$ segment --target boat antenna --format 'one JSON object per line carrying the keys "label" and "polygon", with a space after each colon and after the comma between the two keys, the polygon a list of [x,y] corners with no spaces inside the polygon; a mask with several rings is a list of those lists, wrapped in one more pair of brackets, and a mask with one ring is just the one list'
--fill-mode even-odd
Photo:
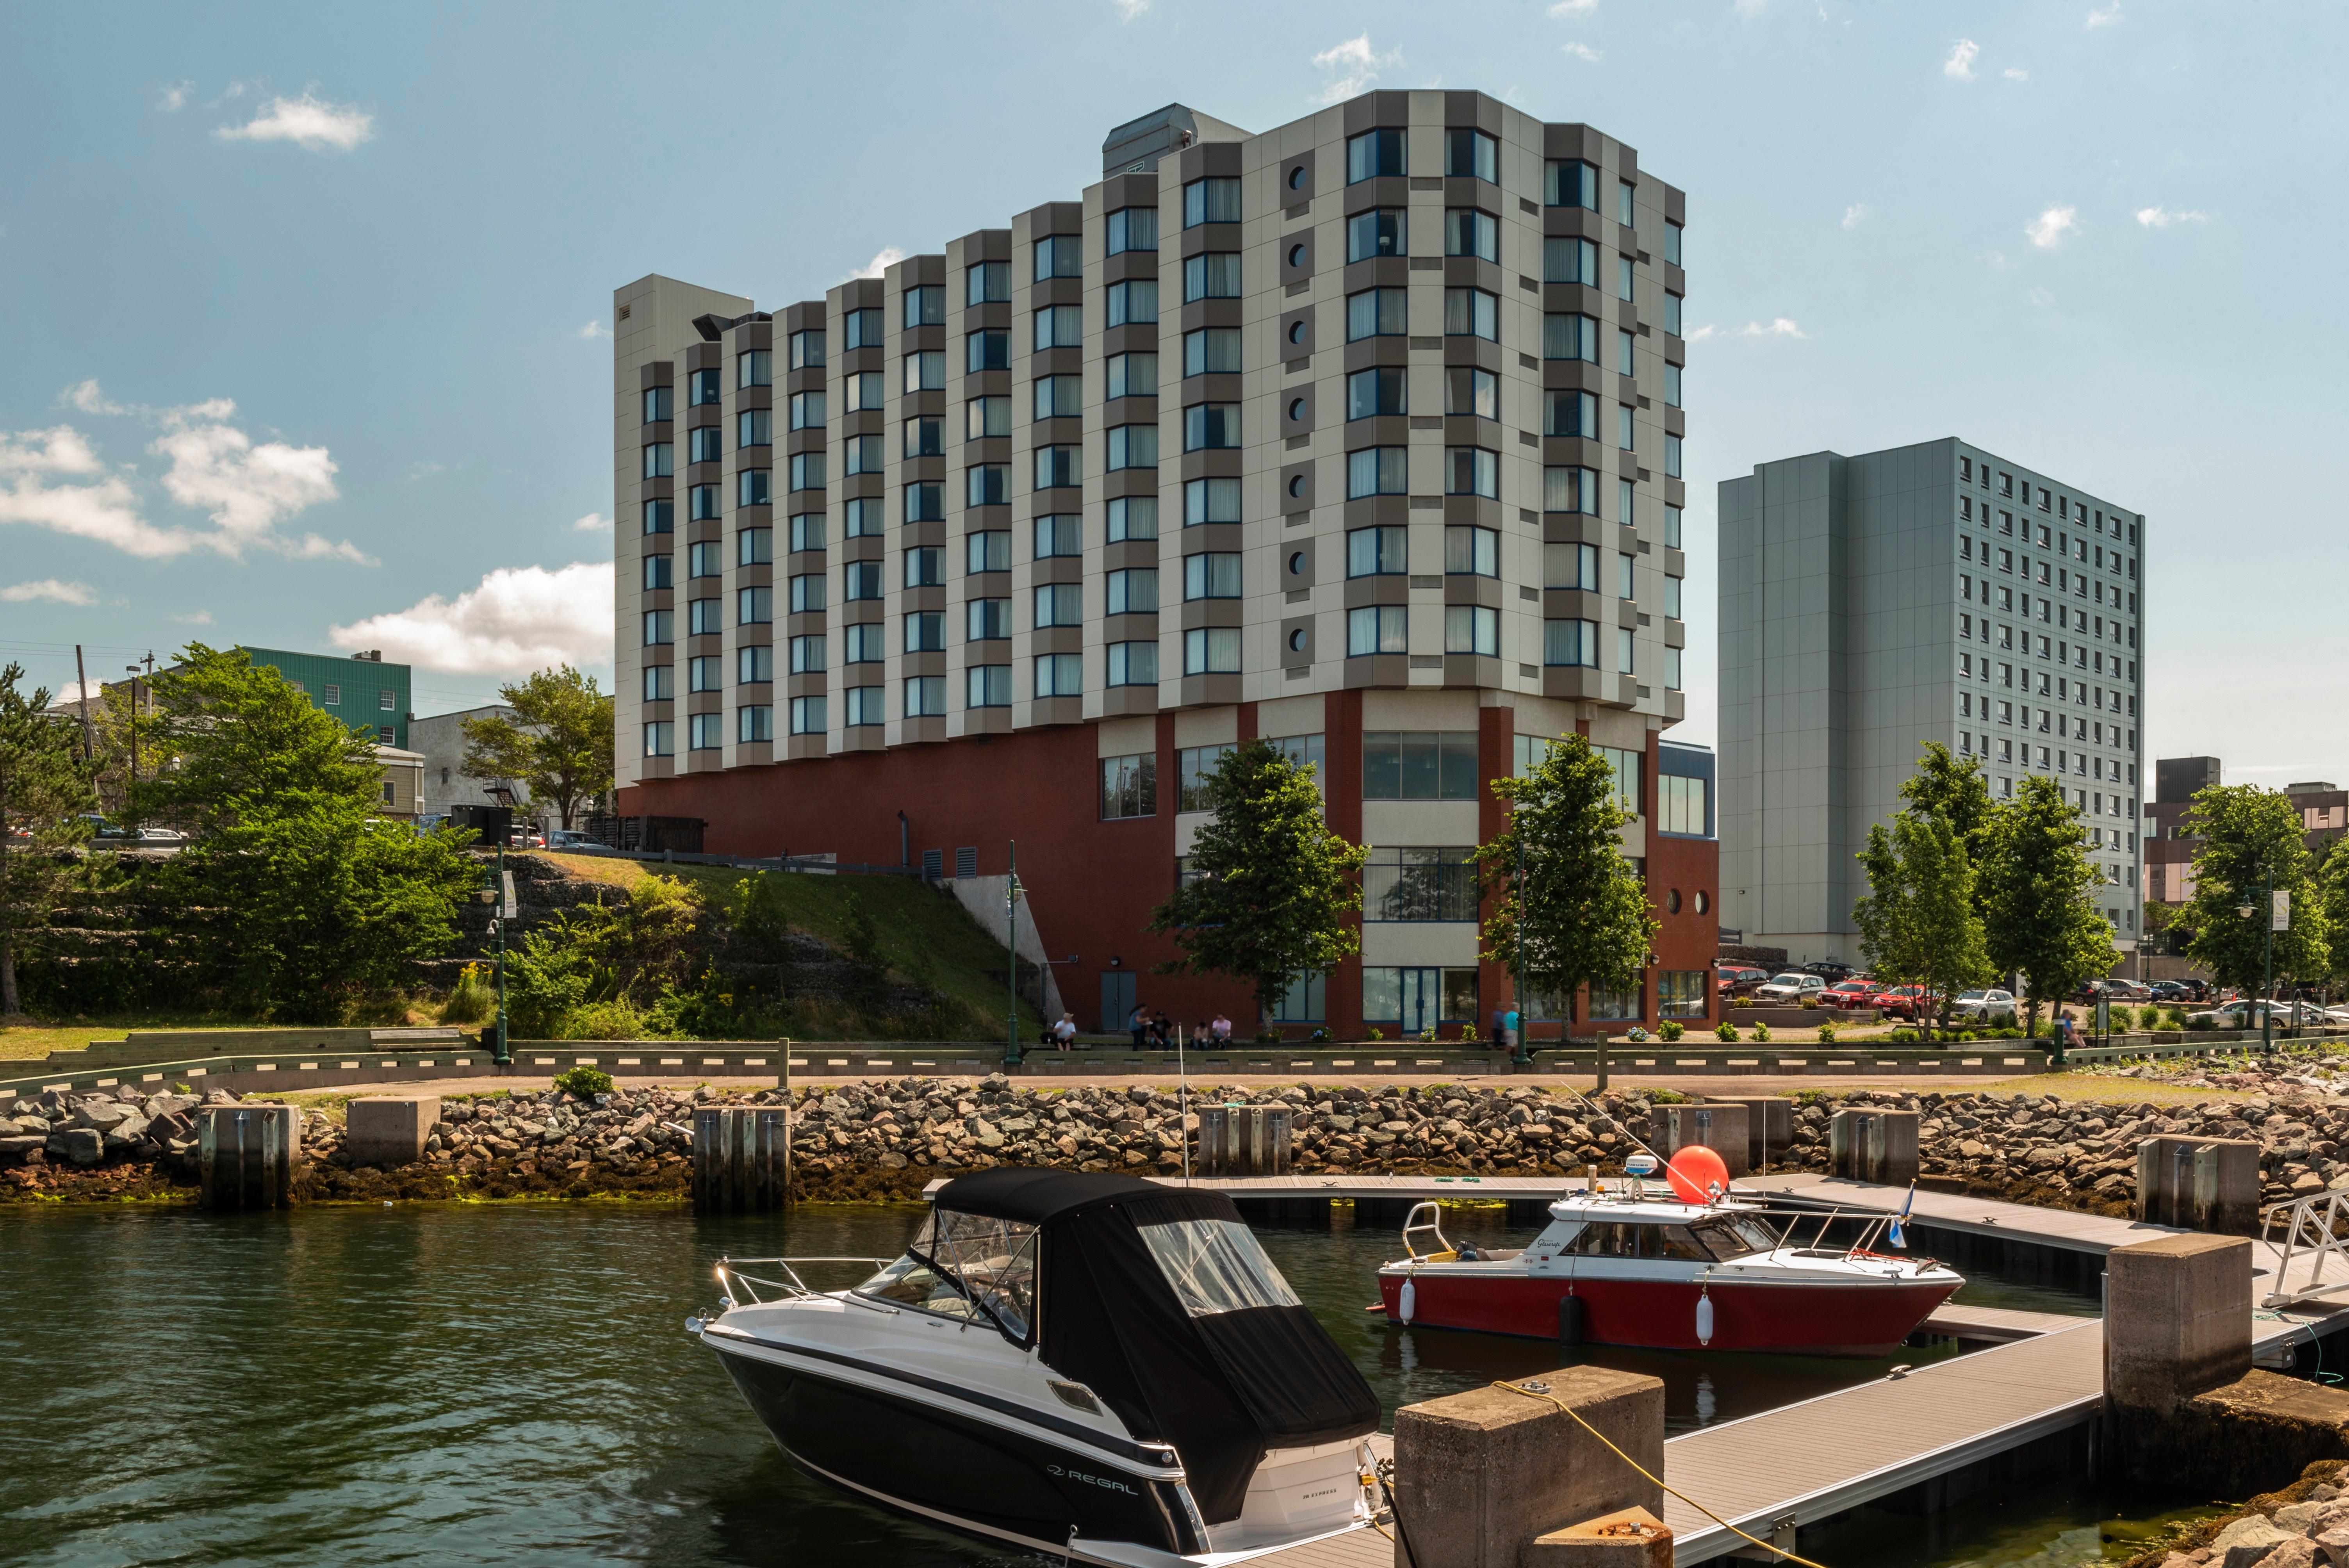
{"label": "boat antenna", "polygon": [[[1671,1162],[1639,1137],[1637,1133],[1629,1130],[1628,1125],[1622,1124],[1627,1135],[1640,1150],[1656,1159],[1661,1168],[1669,1171]],[[1609,1120],[1617,1120],[1605,1109],[1592,1101],[1571,1084],[1566,1083],[1560,1086],[1591,1109]]]}
{"label": "boat antenna", "polygon": [[1191,1186],[1191,1134],[1187,1123],[1187,1078],[1183,1032],[1178,1028],[1176,1035],[1178,1074],[1178,1128],[1183,1157],[1183,1178],[1185,1188]]}

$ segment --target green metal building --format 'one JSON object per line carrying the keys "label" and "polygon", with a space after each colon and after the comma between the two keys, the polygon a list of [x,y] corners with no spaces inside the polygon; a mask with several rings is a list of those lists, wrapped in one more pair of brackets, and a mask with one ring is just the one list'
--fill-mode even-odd
{"label": "green metal building", "polygon": [[346,656],[318,655],[243,646],[253,664],[272,667],[305,693],[316,706],[353,727],[372,728],[380,743],[407,750],[411,710],[410,665],[383,662],[379,653]]}

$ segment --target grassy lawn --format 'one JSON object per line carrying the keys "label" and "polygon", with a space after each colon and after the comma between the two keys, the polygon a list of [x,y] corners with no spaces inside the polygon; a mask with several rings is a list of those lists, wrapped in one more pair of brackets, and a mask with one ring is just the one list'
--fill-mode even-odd
{"label": "grassy lawn", "polygon": [[254,1026],[250,1019],[205,1015],[140,1015],[88,1017],[0,1028],[0,1059],[40,1058],[54,1050],[78,1050],[97,1040],[117,1041],[132,1029],[230,1028]]}

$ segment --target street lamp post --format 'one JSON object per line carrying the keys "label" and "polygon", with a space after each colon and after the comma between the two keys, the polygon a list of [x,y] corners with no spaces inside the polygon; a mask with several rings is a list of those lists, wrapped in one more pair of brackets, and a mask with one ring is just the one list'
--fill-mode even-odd
{"label": "street lamp post", "polygon": [[494,978],[496,999],[493,1063],[502,1066],[511,1065],[508,1029],[506,976],[505,971],[506,920],[515,912],[504,866],[505,844],[500,842],[494,870],[484,869],[488,882],[481,898],[492,908],[492,927],[495,937],[494,956]]}
{"label": "street lamp post", "polygon": [[1022,1064],[1022,1056],[1017,1011],[1017,984],[1016,912],[1021,891],[1016,870],[1016,840],[1009,842],[1009,868],[1006,890],[1006,941],[1009,980],[1006,1067],[1016,1068]]}
{"label": "street lamp post", "polygon": [[1512,1042],[1514,1064],[1521,1066],[1530,1065],[1533,1059],[1526,1043],[1526,1027],[1529,1013],[1525,978],[1523,946],[1523,932],[1526,913],[1524,847],[1521,836],[1516,843],[1516,877],[1519,903],[1518,917],[1515,923],[1515,988],[1514,1007],[1517,1020]]}

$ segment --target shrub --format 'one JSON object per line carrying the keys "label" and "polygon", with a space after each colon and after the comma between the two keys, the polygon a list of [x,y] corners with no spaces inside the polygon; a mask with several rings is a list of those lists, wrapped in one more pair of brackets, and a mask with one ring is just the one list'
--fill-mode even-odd
{"label": "shrub", "polygon": [[1772,1036],[1767,1023],[1756,1023],[1754,1033],[1754,1039],[1758,1043],[1769,1043],[1772,1039]]}
{"label": "shrub", "polygon": [[625,998],[583,1003],[563,1013],[552,1037],[571,1040],[620,1040],[672,1037],[684,1037],[670,1020],[650,1016]]}
{"label": "shrub", "polygon": [[1374,1025],[1365,1029],[1366,1037],[1369,1041],[1375,1042],[1381,1041],[1385,1038],[1384,1032]]}
{"label": "shrub", "polygon": [[2183,1005],[2172,1005],[2167,1010],[2168,1027],[2174,1030],[2183,1030],[2186,1026],[2187,1014]]}
{"label": "shrub", "polygon": [[1813,996],[1806,996],[1800,999],[1799,1006],[1804,1008],[1815,1010],[1819,1008],[1821,1005],[1819,998]]}
{"label": "shrub", "polygon": [[1667,1019],[1661,1022],[1658,1027],[1658,1033],[1661,1038],[1667,1042],[1676,1042],[1682,1039],[1685,1033],[1685,1026],[1678,1021]]}
{"label": "shrub", "polygon": [[1741,1008],[1749,1008],[1754,1005],[1753,997],[1741,995],[1732,998],[1732,1006]]}
{"label": "shrub", "polygon": [[1893,1029],[1886,1037],[1888,1043],[1898,1044],[1912,1044],[1917,1042],[1920,1037],[1916,1029],[1903,1026]]}
{"label": "shrub", "polygon": [[1627,1034],[1625,1037],[1630,1043],[1647,1043],[1651,1037],[1643,1026],[1635,1025]]}
{"label": "shrub", "polygon": [[493,1016],[495,1007],[495,990],[483,966],[478,963],[466,965],[440,1013],[440,1020],[443,1025],[479,1023]]}
{"label": "shrub", "polygon": [[2188,1016],[2184,1021],[2184,1027],[2189,1030],[2199,1031],[2209,1031],[2217,1027],[2211,1014],[2197,1014]]}
{"label": "shrub", "polygon": [[591,1067],[576,1066],[554,1078],[554,1086],[583,1099],[612,1092],[615,1083],[609,1074]]}
{"label": "shrub", "polygon": [[1724,1043],[1734,1043],[1740,1039],[1739,1031],[1733,1024],[1725,1019],[1720,1023],[1714,1032],[1717,1038]]}
{"label": "shrub", "polygon": [[1314,1028],[1308,1037],[1309,1041],[1318,1043],[1327,1043],[1332,1039],[1331,1031],[1324,1025]]}
{"label": "shrub", "polygon": [[1817,1027],[1816,1036],[1820,1044],[1833,1044],[1837,1040],[1837,1033],[1835,1022],[1823,1018]]}
{"label": "shrub", "polygon": [[1471,1022],[1463,1025],[1459,1038],[1463,1044],[1471,1044],[1480,1042],[1482,1037],[1475,1025]]}
{"label": "shrub", "polygon": [[1651,1104],[1677,1104],[1689,1103],[1689,1097],[1680,1092],[1665,1088],[1655,1088],[1646,1091],[1646,1096]]}

